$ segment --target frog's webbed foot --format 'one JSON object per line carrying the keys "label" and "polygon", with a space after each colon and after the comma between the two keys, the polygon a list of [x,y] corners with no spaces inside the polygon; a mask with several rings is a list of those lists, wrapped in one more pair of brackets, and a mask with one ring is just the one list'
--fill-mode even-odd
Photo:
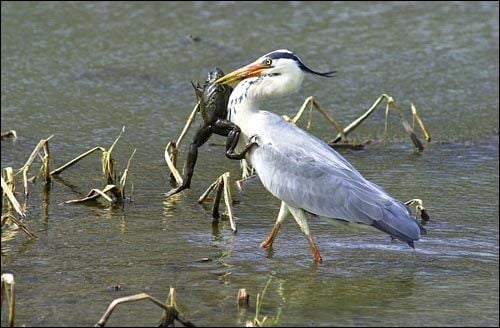
{"label": "frog's webbed foot", "polygon": [[253,145],[260,146],[258,145],[262,142],[261,141],[260,137],[256,134],[252,136],[251,136],[248,141],[247,145],[244,147],[251,147]]}
{"label": "frog's webbed foot", "polygon": [[163,195],[166,195],[164,196],[169,197],[178,193],[186,189],[190,189],[188,188],[190,187],[183,184],[181,184],[181,185],[177,187],[172,189]]}
{"label": "frog's webbed foot", "polygon": [[258,145],[262,142],[261,141],[258,135],[252,135],[248,140],[247,145],[246,143],[244,150],[241,152],[245,154],[252,146],[260,146]]}
{"label": "frog's webbed foot", "polygon": [[245,155],[247,151],[249,151],[252,146],[260,146],[258,145],[262,142],[261,141],[258,135],[252,135],[248,140],[247,144],[246,144],[244,149],[242,152],[243,155]]}
{"label": "frog's webbed foot", "polygon": [[236,160],[240,160],[244,159],[245,156],[252,146],[258,146],[260,140],[257,135],[253,135],[255,136],[250,137],[248,141],[243,150],[239,153],[235,152],[234,149],[229,148],[226,153],[226,157],[230,159]]}

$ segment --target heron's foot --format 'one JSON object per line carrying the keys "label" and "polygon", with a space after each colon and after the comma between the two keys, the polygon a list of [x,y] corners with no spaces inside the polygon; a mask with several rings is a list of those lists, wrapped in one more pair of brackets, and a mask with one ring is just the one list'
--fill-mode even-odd
{"label": "heron's foot", "polygon": [[313,258],[314,261],[318,263],[322,263],[322,258],[315,244],[312,239],[312,238],[309,237],[308,240],[310,248]]}
{"label": "heron's foot", "polygon": [[270,240],[272,239],[268,237],[265,241],[262,242],[260,246],[263,248],[267,249],[268,248],[272,246],[273,242],[273,240]]}
{"label": "heron's foot", "polygon": [[314,262],[318,263],[322,263],[322,258],[318,252],[317,257],[315,254],[313,257]]}
{"label": "heron's foot", "polygon": [[260,246],[263,248],[267,248],[271,246],[272,246],[273,243],[275,238],[276,238],[278,232],[281,225],[282,224],[275,224],[270,234],[265,241],[262,242]]}
{"label": "heron's foot", "polygon": [[186,189],[189,189],[189,186],[183,185],[183,184],[179,186],[170,190],[170,191],[164,194],[167,197],[169,197],[182,191]]}

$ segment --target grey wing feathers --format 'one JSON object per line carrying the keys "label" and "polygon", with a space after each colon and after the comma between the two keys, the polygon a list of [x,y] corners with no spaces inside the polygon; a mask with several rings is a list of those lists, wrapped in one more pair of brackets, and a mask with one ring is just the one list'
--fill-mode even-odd
{"label": "grey wing feathers", "polygon": [[252,153],[252,162],[264,186],[278,198],[295,207],[300,208],[317,215],[334,218],[371,225],[400,239],[408,242],[418,239],[422,229],[411,216],[406,206],[386,193],[378,186],[368,181],[349,163],[334,150],[321,140],[299,128],[286,122],[272,122],[272,131],[263,131],[261,143]]}

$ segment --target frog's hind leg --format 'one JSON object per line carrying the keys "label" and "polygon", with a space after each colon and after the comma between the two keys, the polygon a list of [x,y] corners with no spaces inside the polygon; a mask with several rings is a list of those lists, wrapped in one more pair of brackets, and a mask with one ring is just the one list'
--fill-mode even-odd
{"label": "frog's hind leg", "polygon": [[194,168],[196,164],[198,153],[198,148],[202,146],[209,139],[212,134],[210,126],[206,125],[203,122],[197,131],[190,145],[186,161],[186,169],[184,177],[181,181],[180,185],[167,193],[166,195],[170,196],[179,192],[185,189],[189,189],[194,172]]}

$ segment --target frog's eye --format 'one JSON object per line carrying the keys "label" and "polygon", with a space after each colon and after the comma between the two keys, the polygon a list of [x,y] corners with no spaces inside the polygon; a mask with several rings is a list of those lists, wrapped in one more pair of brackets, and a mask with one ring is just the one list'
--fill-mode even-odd
{"label": "frog's eye", "polygon": [[264,58],[263,64],[270,67],[272,64],[272,59],[270,58],[266,58],[265,60]]}

